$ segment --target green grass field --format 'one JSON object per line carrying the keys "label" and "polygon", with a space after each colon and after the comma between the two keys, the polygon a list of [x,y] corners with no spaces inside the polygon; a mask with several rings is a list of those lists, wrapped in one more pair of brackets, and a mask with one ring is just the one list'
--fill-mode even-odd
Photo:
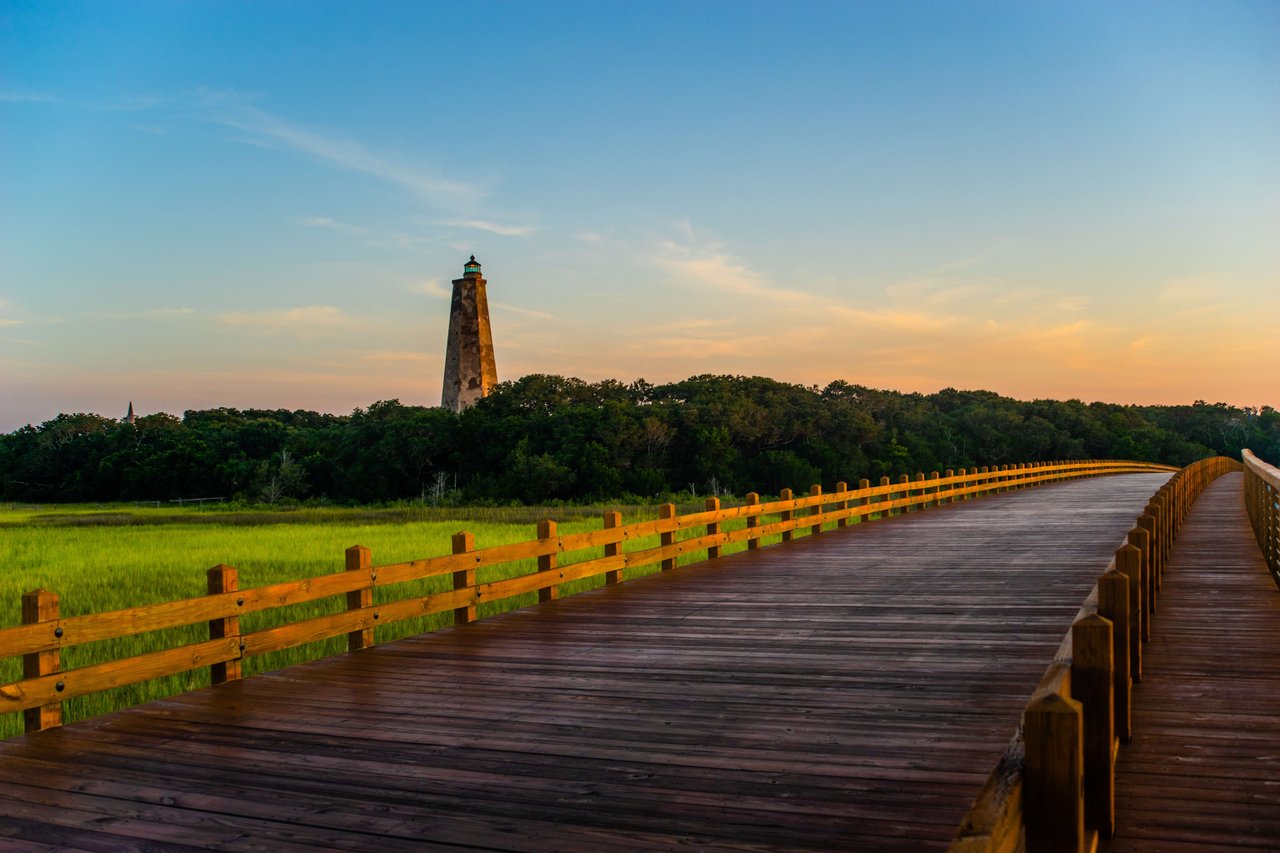
{"label": "green grass field", "polygon": [[[345,548],[357,544],[370,547],[375,566],[450,553],[451,535],[462,529],[474,534],[477,549],[535,538],[537,520],[555,517],[562,535],[600,528],[602,509],[577,507],[441,509],[418,507],[391,509],[313,509],[269,512],[224,510],[213,504],[202,507],[68,506],[0,506],[0,628],[21,624],[21,594],[39,587],[58,593],[63,617],[204,595],[207,569],[221,562],[237,566],[242,589],[343,570]],[[209,684],[207,668],[64,702],[64,720],[70,722]],[[205,640],[208,626],[200,624],[66,649],[62,664],[65,669]],[[244,616],[240,628],[245,633],[336,611],[346,605],[342,596]],[[346,651],[344,636],[244,661],[244,676]],[[451,624],[450,613],[378,627],[376,640],[381,643]],[[442,577],[376,590],[379,602],[445,589],[451,579]],[[481,582],[534,571],[533,560],[480,570]],[[530,594],[482,607],[480,617],[534,602],[536,595]],[[625,523],[656,518],[656,507],[619,507]],[[0,684],[21,678],[20,658],[0,659]],[[22,731],[21,714],[0,714],[0,739]],[[562,597],[603,583],[598,576],[561,586]],[[657,536],[652,541],[628,544],[628,550],[657,546]],[[600,555],[582,552],[562,564]],[[745,547],[740,544],[724,549],[727,554]],[[680,507],[682,515],[701,507]]]}

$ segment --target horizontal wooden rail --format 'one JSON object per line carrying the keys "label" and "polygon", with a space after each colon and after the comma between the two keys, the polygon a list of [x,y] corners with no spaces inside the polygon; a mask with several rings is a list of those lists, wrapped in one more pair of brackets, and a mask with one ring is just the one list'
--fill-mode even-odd
{"label": "horizontal wooden rail", "polygon": [[1248,449],[1244,449],[1242,453],[1245,476],[1244,489],[1246,508],[1255,536],[1276,584],[1280,587],[1280,469],[1263,461]]}
{"label": "horizontal wooden rail", "polygon": [[[622,526],[618,513],[605,513],[602,529],[558,536],[554,521],[540,522],[535,539],[476,550],[470,533],[456,534],[451,554],[379,566],[374,565],[368,549],[355,545],[347,551],[344,571],[255,588],[239,589],[237,569],[222,564],[209,570],[207,596],[81,616],[59,617],[57,595],[40,589],[24,597],[23,625],[0,629],[0,657],[23,656],[23,679],[0,686],[0,712],[24,712],[28,732],[60,725],[62,700],[208,666],[215,684],[239,678],[243,659],[345,635],[352,651],[374,644],[377,628],[411,618],[453,611],[456,625],[475,620],[477,606],[536,592],[540,601],[554,600],[564,583],[602,575],[608,584],[623,581],[628,571],[655,565],[672,569],[679,558],[704,553],[713,560],[726,545],[741,543],[757,548],[764,537],[779,536],[788,541],[801,529],[817,534],[829,525],[839,526],[1050,482],[1109,474],[1177,470],[1166,466],[1124,461],[1070,461],[951,471],[873,485],[864,479],[855,491],[842,482],[829,494],[817,486],[798,499],[785,489],[780,500],[764,502],[751,493],[742,506],[720,508],[718,500],[708,500],[705,510],[680,516],[670,504],[660,507],[659,518]],[[210,640],[63,671],[60,651],[72,646],[207,622]],[[241,631],[240,616],[337,596],[346,596],[344,609],[245,634]],[[452,575],[452,588],[375,603],[373,590]],[[514,570],[521,561],[533,561],[536,567],[507,578],[477,580],[477,569],[502,566]]]}
{"label": "horizontal wooden rail", "polygon": [[1081,853],[1093,849],[1099,836],[1109,838],[1116,833],[1114,774],[1119,744],[1132,738],[1131,686],[1142,679],[1142,644],[1148,637],[1164,566],[1182,523],[1195,500],[1217,476],[1242,468],[1237,461],[1217,456],[1186,466],[1156,491],[1096,583],[1029,700],[1016,733],[959,828],[951,846],[951,851],[1005,853],[1019,850]]}

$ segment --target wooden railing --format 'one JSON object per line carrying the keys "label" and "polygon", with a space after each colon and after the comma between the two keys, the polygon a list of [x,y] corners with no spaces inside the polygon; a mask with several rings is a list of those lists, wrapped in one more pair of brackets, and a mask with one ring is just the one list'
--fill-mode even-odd
{"label": "wooden railing", "polygon": [[1119,744],[1132,738],[1130,695],[1132,684],[1142,680],[1142,644],[1150,639],[1151,624],[1172,544],[1193,502],[1216,477],[1242,467],[1236,460],[1218,457],[1197,462],[1176,473],[1152,497],[1079,610],[1073,624],[1028,702],[1019,729],[960,827],[951,846],[951,851],[1069,851],[1077,853],[1093,849],[1099,836],[1110,838],[1115,834],[1114,771]]}
{"label": "wooden railing", "polygon": [[1280,470],[1260,459],[1249,450],[1245,448],[1242,453],[1245,476],[1244,493],[1247,512],[1258,543],[1276,584],[1280,587]]}
{"label": "wooden railing", "polygon": [[[661,505],[658,519],[623,525],[619,512],[605,512],[601,530],[558,536],[554,520],[539,522],[535,539],[477,550],[471,533],[455,533],[450,555],[375,567],[369,548],[357,545],[346,550],[345,571],[254,588],[239,589],[237,569],[223,564],[208,570],[208,595],[102,613],[60,618],[58,594],[41,589],[23,595],[23,625],[0,630],[0,658],[23,656],[23,679],[0,686],[0,713],[23,711],[27,732],[60,725],[64,700],[209,666],[214,684],[239,679],[244,659],[346,634],[350,651],[374,645],[376,628],[412,618],[452,612],[455,625],[476,620],[477,606],[536,591],[540,602],[556,598],[563,583],[602,575],[606,585],[623,581],[628,571],[658,563],[663,571],[675,568],[678,558],[702,552],[714,560],[726,545],[744,542],[749,550],[761,547],[763,537],[780,536],[786,542],[802,527],[819,534],[825,524],[844,525],[1048,482],[1109,474],[1176,470],[1165,466],[1114,460],[1026,464],[901,478],[896,484],[883,477],[875,487],[864,479],[852,492],[844,482],[825,495],[818,485],[798,499],[785,489],[779,500],[762,503],[754,492],[741,507],[721,508],[718,498],[707,498],[705,511],[680,516],[672,504]],[[209,640],[65,670],[59,656],[67,647],[208,622]],[[346,596],[342,611],[247,633],[241,632],[241,616],[337,596]],[[374,591],[439,577],[451,588],[422,595],[400,590],[402,598],[374,604]],[[480,583],[476,571],[488,567],[509,566],[536,558],[536,570]],[[586,551],[586,559],[559,566],[563,555]],[[658,547],[647,547],[640,540],[657,537]]]}

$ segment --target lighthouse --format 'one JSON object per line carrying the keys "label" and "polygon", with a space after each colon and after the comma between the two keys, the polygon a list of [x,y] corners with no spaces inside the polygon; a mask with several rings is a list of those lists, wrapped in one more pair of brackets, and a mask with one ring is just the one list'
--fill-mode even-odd
{"label": "lighthouse", "polygon": [[442,406],[458,413],[488,395],[497,382],[496,368],[486,294],[486,281],[481,274],[481,267],[473,254],[464,266],[463,278],[453,280],[450,318],[446,347],[442,397]]}

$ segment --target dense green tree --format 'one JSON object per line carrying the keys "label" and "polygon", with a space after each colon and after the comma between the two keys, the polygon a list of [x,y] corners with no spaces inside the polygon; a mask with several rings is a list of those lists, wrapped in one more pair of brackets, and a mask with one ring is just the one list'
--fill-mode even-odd
{"label": "dense green tree", "polygon": [[1216,453],[1238,456],[1244,446],[1271,460],[1280,459],[1280,413],[1270,407],[1255,409],[1199,402],[1189,406],[1135,406],[1055,400],[1017,401],[988,392],[946,389],[930,395],[879,390],[839,381],[820,389],[758,377],[701,375],[670,384],[597,382],[537,373],[498,385],[492,394],[461,414],[387,400],[342,416],[303,411],[223,408],[144,416],[130,424],[91,414],[67,414],[0,436],[0,499],[32,501],[166,500],[220,495],[274,503],[311,497],[347,503],[418,499],[541,503],[556,500],[602,501],[630,496],[647,500],[669,493],[766,493],[919,472],[1057,459],[1126,458],[1182,465]]}

